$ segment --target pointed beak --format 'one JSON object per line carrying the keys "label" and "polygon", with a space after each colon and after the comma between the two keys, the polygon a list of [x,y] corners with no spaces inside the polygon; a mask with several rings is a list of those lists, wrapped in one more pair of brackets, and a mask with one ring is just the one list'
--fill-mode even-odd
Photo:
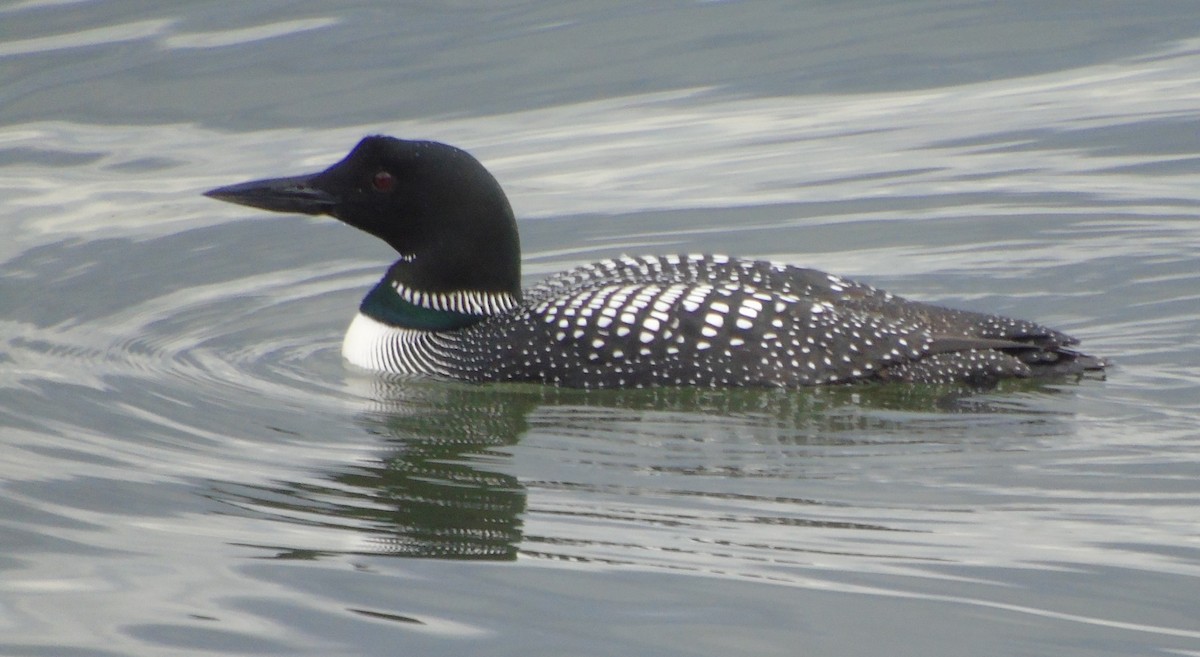
{"label": "pointed beak", "polygon": [[221,187],[204,192],[207,197],[242,205],[278,212],[310,214],[329,214],[339,201],[335,196],[318,187],[315,181],[320,174],[282,178],[259,180]]}

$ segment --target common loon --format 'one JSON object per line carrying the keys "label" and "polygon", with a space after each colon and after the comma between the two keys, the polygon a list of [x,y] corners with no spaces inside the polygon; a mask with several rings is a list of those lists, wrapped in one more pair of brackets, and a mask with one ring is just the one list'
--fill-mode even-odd
{"label": "common loon", "polygon": [[987,384],[1005,378],[1071,374],[1103,369],[1107,362],[1071,350],[1077,339],[1031,322],[913,302],[834,275],[788,265],[711,255],[621,257],[566,270],[523,292],[517,224],[508,201],[496,179],[471,154],[443,143],[368,135],[341,162],[313,175],[253,181],[206,191],[209,197],[266,210],[331,216],[386,241],[400,256],[364,299],[344,338],[343,356],[354,365],[384,372],[434,376],[476,382],[525,381],[579,388],[631,388],[653,386],[800,386],[868,381]]}

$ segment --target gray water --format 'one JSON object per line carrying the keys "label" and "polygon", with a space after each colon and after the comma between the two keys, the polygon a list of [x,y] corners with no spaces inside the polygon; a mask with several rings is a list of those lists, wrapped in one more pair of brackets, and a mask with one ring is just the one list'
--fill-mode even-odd
{"label": "gray water", "polygon": [[[105,655],[1200,655],[1200,96],[1200,3],[1175,2],[556,3],[174,3],[29,2],[0,4],[0,388],[0,655]],[[321,169],[372,132],[443,140],[472,150],[503,182],[520,217],[527,279],[617,253],[717,251],[823,268],[921,300],[1036,319],[1067,331],[1116,364],[1106,379],[1010,385],[976,395],[938,388],[867,387],[793,391],[656,391],[596,393],[384,379],[345,367],[338,353],[343,328],[392,257],[387,247],[334,221],[263,215],[198,196],[213,185]]]}

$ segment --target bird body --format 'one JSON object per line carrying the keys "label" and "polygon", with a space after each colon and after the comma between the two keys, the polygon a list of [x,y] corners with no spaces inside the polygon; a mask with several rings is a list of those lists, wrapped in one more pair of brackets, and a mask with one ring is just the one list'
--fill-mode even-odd
{"label": "bird body", "polygon": [[1107,363],[1072,350],[1075,338],[1031,322],[913,302],[875,288],[812,269],[718,255],[680,255],[623,257],[585,265],[553,276],[525,291],[520,288],[520,248],[515,219],[501,187],[480,163],[465,152],[443,144],[367,136],[345,159],[317,175],[249,182],[209,191],[211,197],[270,210],[330,215],[388,241],[401,256],[365,298],[343,341],[343,355],[352,364],[372,370],[481,382],[524,381],[578,388],[621,388],[659,386],[801,386],[872,381],[985,384],[1001,379],[1101,371]]}

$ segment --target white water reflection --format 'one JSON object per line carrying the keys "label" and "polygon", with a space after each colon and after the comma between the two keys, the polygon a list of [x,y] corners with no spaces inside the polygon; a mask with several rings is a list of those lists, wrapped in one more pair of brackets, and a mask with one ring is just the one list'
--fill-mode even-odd
{"label": "white water reflection", "polygon": [[161,47],[169,49],[196,49],[219,48],[256,42],[292,35],[333,26],[341,22],[337,17],[318,17],[269,23],[236,29],[225,29],[209,32],[182,32],[163,37],[158,42]]}

